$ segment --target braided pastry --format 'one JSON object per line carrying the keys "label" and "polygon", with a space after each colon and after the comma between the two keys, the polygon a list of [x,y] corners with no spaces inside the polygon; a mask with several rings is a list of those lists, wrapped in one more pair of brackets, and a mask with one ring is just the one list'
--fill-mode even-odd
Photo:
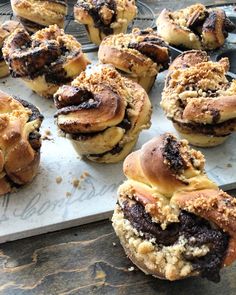
{"label": "braided pastry", "polygon": [[52,25],[57,24],[60,28],[64,28],[64,20],[67,13],[67,0],[11,0],[11,4],[13,12],[18,18],[24,26],[27,31],[33,33],[46,27]]}
{"label": "braided pastry", "polygon": [[186,140],[178,141],[172,134],[165,134],[159,137],[154,138],[137,151],[132,153],[125,159],[123,167],[127,179],[118,189],[118,201],[112,219],[114,228],[128,257],[142,270],[159,278],[170,280],[176,280],[199,275],[215,282],[220,280],[219,272],[222,267],[231,264],[236,258],[236,200],[218,188],[207,176],[204,171],[205,160],[201,152],[191,149]]}
{"label": "braided pastry", "polygon": [[107,66],[102,66],[93,73],[89,75],[84,72],[71,83],[71,86],[62,86],[57,92],[54,97],[56,106],[58,110],[56,115],[58,127],[71,139],[74,146],[79,154],[84,156],[93,161],[98,162],[109,163],[121,161],[130,151],[135,144],[142,129],[149,128],[150,124],[151,106],[148,96],[141,86],[134,82],[121,76],[115,69]]}
{"label": "braided pastry", "polygon": [[135,28],[131,34],[124,34],[112,35],[105,38],[100,45],[98,55],[100,62],[105,63],[109,63],[115,66],[117,69],[122,71],[121,73],[140,84],[147,92],[149,92],[155,80],[156,76],[160,69],[166,69],[169,62],[169,51],[166,43],[151,29],[142,30]]}
{"label": "braided pastry", "polygon": [[212,8],[208,9],[203,5],[198,3],[183,9],[172,12],[166,9],[164,9],[158,17],[156,22],[158,34],[168,43],[175,46],[182,46],[191,49],[199,49],[212,50],[221,47],[224,43],[229,33],[235,29],[235,25],[227,18],[223,9],[217,8]]}
{"label": "braided pastry", "polygon": [[68,83],[85,69],[90,62],[82,51],[81,45],[73,36],[65,34],[63,30],[59,29],[57,25],[54,25],[37,32],[31,36],[24,29],[17,29],[6,41],[3,48],[3,55],[5,60],[8,64],[13,77],[21,77],[28,87],[40,95],[49,98],[56,92],[60,85]]}
{"label": "braided pastry", "polygon": [[40,149],[41,145],[39,129],[42,123],[43,117],[35,106],[25,101],[9,95],[0,91],[0,195],[10,192],[14,186],[22,185],[32,181],[36,174],[38,169],[40,158]]}
{"label": "braided pastry", "polygon": [[13,21],[7,21],[0,25],[0,78],[4,77],[8,75],[9,75],[9,69],[7,65],[4,60],[3,56],[2,51],[3,44],[6,39],[15,29],[20,27],[21,26],[19,22]]}
{"label": "braided pastry", "polygon": [[166,79],[165,86],[162,95],[161,105],[169,119],[171,119],[175,127],[182,137],[187,139],[193,145],[205,147],[215,146],[220,144],[225,141],[228,136],[236,129],[236,80],[229,82],[226,77],[226,73],[229,67],[229,63],[227,58],[223,58],[218,62],[209,61],[206,52],[196,51],[186,51],[175,59],[169,69],[169,73]]}
{"label": "braided pastry", "polygon": [[127,29],[129,23],[133,20],[136,15],[137,10],[134,0],[78,0],[74,7],[74,17],[77,22],[85,25],[89,39],[95,44],[99,45],[104,37],[108,35],[114,34],[125,33]]}

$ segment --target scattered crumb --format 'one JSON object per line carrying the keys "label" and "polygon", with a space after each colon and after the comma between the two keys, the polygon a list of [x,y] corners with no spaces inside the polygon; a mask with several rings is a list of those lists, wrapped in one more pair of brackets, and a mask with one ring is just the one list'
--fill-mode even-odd
{"label": "scattered crumb", "polygon": [[71,195],[71,193],[70,192],[66,192],[66,197],[70,197]]}
{"label": "scattered crumb", "polygon": [[132,266],[133,267],[129,267],[128,270],[129,271],[131,272],[134,271],[134,267]]}
{"label": "scattered crumb", "polygon": [[91,175],[86,171],[84,171],[82,175],[79,177],[82,179],[89,177]]}
{"label": "scattered crumb", "polygon": [[45,134],[49,136],[51,135],[51,132],[48,128],[46,131],[45,129]]}
{"label": "scattered crumb", "polygon": [[232,167],[232,165],[233,164],[229,163],[228,162],[227,167],[231,168],[229,167]]}
{"label": "scattered crumb", "polygon": [[112,244],[115,248],[116,244],[114,241]]}
{"label": "scattered crumb", "polygon": [[61,176],[57,176],[56,179],[56,183],[59,184],[62,182],[62,177]]}
{"label": "scattered crumb", "polygon": [[73,178],[72,183],[74,187],[79,187],[80,183],[80,180],[76,178]]}
{"label": "scattered crumb", "polygon": [[51,137],[52,135],[51,131],[48,129],[47,128],[44,132],[44,135],[42,136],[42,140],[50,140],[50,141],[54,139]]}

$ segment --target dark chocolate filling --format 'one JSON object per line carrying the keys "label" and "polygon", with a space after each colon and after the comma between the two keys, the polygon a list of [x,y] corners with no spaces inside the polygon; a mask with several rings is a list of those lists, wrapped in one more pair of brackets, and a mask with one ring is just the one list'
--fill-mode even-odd
{"label": "dark chocolate filling", "polygon": [[41,25],[37,23],[18,16],[19,21],[20,21],[27,30],[32,31],[44,29],[46,27],[43,25]]}
{"label": "dark chocolate filling", "polygon": [[34,79],[40,76],[44,75],[46,82],[51,83],[61,84],[70,82],[72,79],[67,77],[67,74],[63,67],[63,63],[65,62],[68,55],[73,58],[80,54],[80,50],[75,50],[74,52],[70,52],[63,44],[59,46],[53,39],[46,40],[42,41],[43,47],[40,46],[42,43],[36,40],[32,41],[26,31],[23,30],[17,33],[12,40],[11,45],[12,49],[16,52],[18,49],[19,54],[12,59],[10,55],[8,58],[8,62],[10,67],[12,77],[26,77],[30,79]]}
{"label": "dark chocolate filling", "polygon": [[[30,109],[32,112],[31,116],[29,117],[28,122],[30,122],[38,119],[42,121],[44,118],[44,117],[39,111],[37,107],[36,107],[32,104],[15,96],[14,95],[14,99],[15,99],[21,103],[24,107]],[[39,132],[39,128],[29,134],[29,139],[28,137],[31,146],[35,151],[39,150],[41,146],[41,140],[40,142],[41,135]]]}
{"label": "dark chocolate filling", "polygon": [[215,124],[206,124],[182,123],[177,121],[172,118],[172,121],[182,128],[192,133],[199,133],[207,135],[213,135],[217,137],[220,137],[227,136],[232,133],[235,129],[236,121],[236,119],[231,119],[221,123]]}
{"label": "dark chocolate filling", "polygon": [[185,169],[186,168],[186,164],[184,160],[181,155],[180,148],[180,143],[171,135],[167,135],[164,139],[162,149],[162,154],[165,160],[166,159],[168,162],[168,164],[171,170],[177,173]]}
{"label": "dark chocolate filling", "polygon": [[0,62],[4,61],[2,50],[2,48],[0,48]]}
{"label": "dark chocolate filling", "polygon": [[[113,0],[93,0],[93,5],[95,6],[90,7],[89,3],[78,1],[76,5],[77,7],[81,7],[85,9],[93,19],[94,23],[94,26],[102,31],[105,35],[109,35],[113,33],[113,29],[110,26],[111,23],[115,22],[116,18],[116,2]],[[101,10],[103,6],[107,6],[110,10],[114,11],[114,13],[109,24],[105,24],[102,19],[100,15],[100,10]]]}
{"label": "dark chocolate filling", "polygon": [[[158,64],[162,64],[162,70],[163,70],[167,69],[170,61],[169,57],[170,55],[170,51],[167,44],[164,41],[157,37],[153,36],[150,36],[146,35],[148,36],[142,40],[144,41],[138,42],[131,42],[128,44],[128,48],[134,49],[138,51],[142,54],[148,57],[154,62]],[[163,57],[162,56],[160,57],[156,50],[155,46],[167,47],[168,51],[168,57],[167,59],[163,61]],[[141,35],[145,35],[144,34],[145,31],[142,31]],[[148,32],[145,33],[148,34]]]}
{"label": "dark chocolate filling", "polygon": [[119,153],[123,150],[123,146],[122,148],[118,143],[115,147],[108,151],[100,154],[91,154],[88,156],[93,157],[100,158],[106,155],[107,154],[109,154],[114,155]]}
{"label": "dark chocolate filling", "polygon": [[123,210],[124,218],[130,221],[131,225],[139,232],[141,232],[140,238],[149,240],[154,238],[153,244],[169,246],[175,244],[180,236],[184,236],[187,240],[189,246],[198,247],[205,245],[209,247],[210,251],[205,256],[201,257],[186,256],[184,258],[192,264],[194,270],[200,272],[201,276],[206,278],[214,282],[220,282],[220,277],[219,273],[228,245],[229,238],[228,234],[218,229],[213,229],[208,221],[195,215],[181,210],[179,217],[179,223],[175,223],[169,224],[165,230],[162,230],[159,224],[152,222],[151,216],[147,213],[142,205],[138,202],[130,206],[127,201],[122,204]]}

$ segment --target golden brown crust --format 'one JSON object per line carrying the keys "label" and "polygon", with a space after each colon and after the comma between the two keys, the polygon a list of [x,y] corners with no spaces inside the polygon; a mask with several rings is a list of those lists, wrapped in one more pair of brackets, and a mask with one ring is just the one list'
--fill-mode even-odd
{"label": "golden brown crust", "polygon": [[226,72],[229,67],[229,63],[228,59],[224,58],[217,62],[207,61],[207,54],[199,51],[188,51],[176,58],[171,67],[165,83],[165,87],[162,93],[162,98],[161,105],[165,112],[168,118],[172,120],[176,128],[183,136],[187,136],[190,143],[200,146],[213,146],[222,143],[222,139],[224,139],[236,129],[236,80],[229,82],[226,77]]}
{"label": "golden brown crust", "polygon": [[[0,146],[1,150],[0,155],[0,172],[1,194],[9,192],[14,184],[22,185],[31,181],[35,176],[37,172],[39,164],[40,154],[39,147],[40,149],[40,137],[38,131],[42,122],[43,117],[35,107],[23,101],[19,101],[8,95],[6,93],[0,92],[0,119],[1,123],[0,136]],[[36,134],[39,139],[37,140],[37,144],[30,141],[30,134]],[[29,106],[27,108],[23,105]]]}
{"label": "golden brown crust", "polygon": [[195,65],[202,62],[206,62],[209,61],[209,58],[206,52],[205,51],[197,50],[188,50],[190,51],[186,51],[177,56],[171,64],[168,70],[169,70],[170,73],[173,70],[175,70],[183,68],[187,68]]}
{"label": "golden brown crust", "polygon": [[[187,189],[185,190],[197,189],[201,186],[208,185],[214,187],[214,184],[208,180],[203,170],[204,163],[204,159],[200,153],[196,153],[188,147],[186,142],[184,141],[177,143],[176,139],[170,134],[165,134],[150,141],[142,146],[141,150],[132,153],[125,159],[123,167],[125,175],[130,179],[142,182],[152,187],[157,187],[159,192],[160,192],[167,196],[172,196],[173,192],[180,189]],[[171,152],[175,153],[175,158],[179,154],[178,164],[175,168],[174,163],[172,163],[167,160],[171,157]],[[199,166],[194,167],[194,166],[189,159],[193,156],[196,157],[196,162]],[[185,159],[180,155],[185,153]],[[173,151],[171,151],[171,143],[173,147]]]}
{"label": "golden brown crust", "polygon": [[190,49],[199,49],[212,50],[218,48],[224,44],[225,39],[228,35],[228,32],[232,31],[235,27],[226,16],[224,10],[217,8],[208,9],[203,5],[198,3],[174,12],[164,9],[157,18],[157,31],[162,38],[169,43],[176,46],[183,46]]}
{"label": "golden brown crust", "polygon": [[185,192],[183,191],[175,193],[170,201],[176,204],[182,209],[190,212],[200,216],[216,224],[225,231],[229,233],[233,238],[236,234],[236,199],[221,190],[217,189],[206,189],[190,192]]}
{"label": "golden brown crust", "polygon": [[54,25],[37,32],[31,36],[24,29],[17,29],[8,39],[5,43],[3,49],[3,55],[11,70],[13,77],[21,77],[26,81],[27,85],[40,95],[50,97],[57,89],[61,85],[69,82],[82,71],[83,71],[90,62],[82,51],[81,45],[73,36],[65,34],[63,30],[56,25]]}
{"label": "golden brown crust", "polygon": [[58,127],[72,139],[74,145],[79,153],[96,162],[116,162],[121,160],[129,153],[136,141],[141,130],[150,126],[151,105],[148,97],[145,91],[137,84],[123,77],[113,68],[109,66],[102,66],[89,75],[84,72],[74,80],[70,86],[64,86],[60,88],[54,96],[55,104],[58,109],[57,115],[57,121]]}
{"label": "golden brown crust", "polygon": [[[141,77],[149,77],[150,80],[157,75],[159,69],[164,68],[168,65],[169,59],[169,51],[166,43],[150,28],[142,31],[136,28],[129,34],[125,34],[111,35],[105,38],[100,45],[98,55],[99,60],[103,63],[108,63],[114,65],[119,70],[126,73],[126,76],[134,80],[138,79]],[[150,89],[141,84],[148,93]]]}
{"label": "golden brown crust", "polygon": [[64,19],[67,13],[67,6],[66,1],[60,0],[51,1],[37,0],[11,0],[11,4],[13,12],[17,17],[22,18],[23,23],[27,29],[31,32],[37,32],[38,25],[43,26],[47,26],[57,24],[60,28],[64,28]]}

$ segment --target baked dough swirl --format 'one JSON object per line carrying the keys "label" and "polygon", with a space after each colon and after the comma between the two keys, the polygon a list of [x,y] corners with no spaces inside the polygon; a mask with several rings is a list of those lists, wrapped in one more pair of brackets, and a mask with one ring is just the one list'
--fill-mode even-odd
{"label": "baked dough swirl", "polygon": [[3,44],[7,37],[17,28],[21,27],[20,23],[16,21],[7,21],[0,25],[0,78],[4,77],[9,75],[9,69],[3,57],[2,50]]}
{"label": "baked dough swirl", "polygon": [[204,171],[205,160],[201,152],[190,148],[186,140],[178,141],[172,134],[165,134],[151,140],[142,146],[140,150],[132,153],[125,159],[123,167],[127,179],[118,189],[118,201],[112,219],[114,229],[126,253],[133,263],[146,273],[163,279],[172,280],[182,279],[187,277],[199,275],[215,282],[220,280],[219,272],[222,267],[231,264],[236,258],[236,246],[235,242],[236,232],[236,200],[218,188],[216,184],[209,179]]}
{"label": "baked dough swirl", "polygon": [[15,16],[19,19],[26,29],[29,32],[33,33],[44,28],[45,27],[56,24],[61,28],[65,27],[64,26],[64,20],[67,13],[67,0],[11,0],[11,6]]}
{"label": "baked dough swirl", "polygon": [[27,86],[40,95],[49,98],[56,92],[59,86],[70,82],[79,74],[83,71],[90,62],[82,51],[81,45],[73,36],[65,34],[63,30],[56,25],[53,25],[48,28],[41,30],[30,36],[26,30],[22,29],[17,29],[6,41],[3,48],[3,55],[6,62],[7,62],[13,77],[21,77]]}
{"label": "baked dough swirl", "polygon": [[36,174],[38,169],[40,158],[40,151],[41,143],[39,129],[42,123],[43,117],[35,106],[25,101],[9,95],[0,91],[0,195],[10,192],[14,188],[32,181]]}
{"label": "baked dough swirl", "polygon": [[56,116],[58,126],[72,142],[78,153],[93,161],[98,162],[109,163],[121,161],[130,151],[135,144],[142,129],[149,128],[150,124],[151,106],[148,96],[141,86],[134,82],[121,76],[116,70],[108,66],[100,66],[91,74],[81,73],[71,84],[71,86],[62,86],[54,96],[55,104],[58,109]]}
{"label": "baked dough swirl", "polygon": [[150,28],[143,30],[136,28],[129,34],[125,34],[111,35],[105,38],[99,46],[98,57],[100,62],[114,65],[116,69],[120,70],[123,75],[138,83],[148,92],[149,92],[159,71],[167,68],[169,61],[169,52],[168,45]]}
{"label": "baked dough swirl", "polygon": [[136,15],[137,10],[134,0],[78,0],[74,7],[74,16],[76,21],[80,23],[85,25],[88,35],[89,39],[95,44],[99,45],[104,37],[108,35],[114,34],[125,33],[127,29],[129,23],[133,20]]}
{"label": "baked dough swirl", "polygon": [[235,25],[227,18],[223,9],[217,8],[206,8],[203,4],[198,3],[177,11],[170,11],[165,9],[161,12],[156,21],[158,34],[168,43],[175,46],[181,46],[190,49],[199,49],[212,50],[221,47],[224,43],[229,33],[235,29]]}
{"label": "baked dough swirl", "polygon": [[162,95],[161,105],[169,119],[173,121],[175,127],[182,137],[187,139],[193,145],[205,147],[215,146],[220,144],[225,141],[228,136],[236,129],[236,80],[229,82],[226,77],[229,66],[228,58],[224,58],[217,62],[209,61],[206,52],[196,51],[186,51],[175,59],[169,69],[169,73],[166,79],[165,86]]}

